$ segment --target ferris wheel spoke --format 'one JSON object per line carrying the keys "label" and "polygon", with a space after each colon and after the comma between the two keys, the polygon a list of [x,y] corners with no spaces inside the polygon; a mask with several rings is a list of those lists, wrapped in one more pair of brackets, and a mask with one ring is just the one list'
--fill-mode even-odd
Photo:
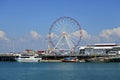
{"label": "ferris wheel spoke", "polygon": [[74,44],[72,45],[76,45],[74,46],[78,45],[79,41],[78,37],[72,37],[70,38],[72,43]]}

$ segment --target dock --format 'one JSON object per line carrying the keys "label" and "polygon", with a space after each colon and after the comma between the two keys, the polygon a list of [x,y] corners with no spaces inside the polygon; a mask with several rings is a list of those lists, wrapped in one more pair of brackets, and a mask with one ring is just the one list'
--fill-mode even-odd
{"label": "dock", "polygon": [[18,57],[18,55],[12,54],[11,54],[0,54],[0,61],[10,62],[17,61],[14,59]]}
{"label": "dock", "polygon": [[[61,62],[61,59],[68,57],[76,57],[80,60],[78,61],[81,62],[81,60],[94,60],[92,59],[98,60],[102,58],[106,59],[106,58],[110,60],[108,61],[114,62],[115,61],[120,62],[120,57],[118,57],[111,55],[95,55],[97,56],[93,55],[70,55],[72,56],[68,55],[41,55],[43,56],[39,55],[39,57],[42,57],[42,60],[39,62]],[[18,58],[20,56],[17,54],[0,54],[0,62],[14,62],[17,60],[14,58]]]}

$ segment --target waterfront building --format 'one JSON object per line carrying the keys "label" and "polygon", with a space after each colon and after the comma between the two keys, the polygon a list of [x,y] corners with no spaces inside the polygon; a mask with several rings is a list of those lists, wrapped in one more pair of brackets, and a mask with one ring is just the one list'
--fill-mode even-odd
{"label": "waterfront building", "polygon": [[115,43],[102,43],[100,44],[96,44],[92,45],[82,46],[78,49],[80,49],[80,53],[79,51],[80,54],[91,55],[116,55],[120,54],[120,45],[119,45]]}

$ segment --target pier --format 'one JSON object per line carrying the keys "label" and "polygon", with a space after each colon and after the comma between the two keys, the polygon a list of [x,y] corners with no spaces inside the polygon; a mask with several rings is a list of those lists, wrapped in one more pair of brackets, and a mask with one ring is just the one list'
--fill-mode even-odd
{"label": "pier", "polygon": [[14,59],[18,57],[18,55],[12,54],[0,54],[0,61],[11,62],[9,61],[13,62],[11,61],[17,61]]}
{"label": "pier", "polygon": [[[115,58],[117,57],[113,55],[86,55],[82,54],[84,55],[70,55],[72,56],[68,55],[39,55],[39,57],[43,57],[42,58],[41,62],[62,62],[60,60],[67,57],[76,57],[80,60],[87,60],[95,58],[97,59],[100,58],[109,58],[111,62],[118,61],[116,62],[120,62],[120,57]],[[17,54],[0,54],[0,62],[15,62],[16,60],[14,59],[19,57],[19,55]]]}

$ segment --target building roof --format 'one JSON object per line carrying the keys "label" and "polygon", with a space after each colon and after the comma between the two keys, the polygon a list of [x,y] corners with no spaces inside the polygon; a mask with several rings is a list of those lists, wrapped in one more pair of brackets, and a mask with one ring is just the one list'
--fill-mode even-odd
{"label": "building roof", "polygon": [[97,44],[94,44],[94,46],[117,46],[117,44],[115,43],[101,43]]}

